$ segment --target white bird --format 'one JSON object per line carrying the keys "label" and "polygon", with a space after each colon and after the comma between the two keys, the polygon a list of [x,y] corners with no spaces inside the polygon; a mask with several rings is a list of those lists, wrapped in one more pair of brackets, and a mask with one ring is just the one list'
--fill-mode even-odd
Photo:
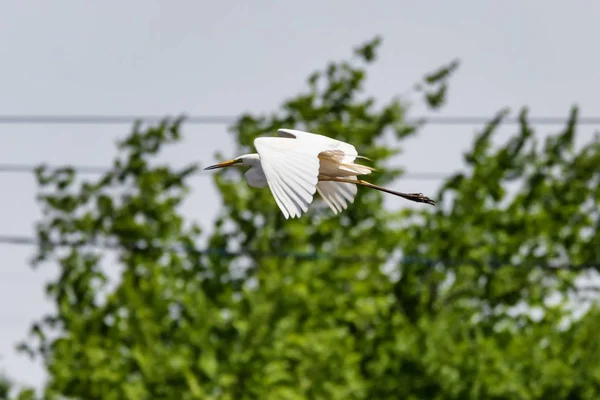
{"label": "white bird", "polygon": [[276,202],[286,219],[299,217],[309,208],[316,190],[336,215],[345,209],[353,202],[359,185],[382,191],[413,201],[435,205],[434,201],[420,193],[403,193],[394,191],[357,179],[358,175],[370,174],[374,169],[370,167],[353,163],[357,158],[361,158],[353,145],[321,135],[292,129],[278,129],[278,137],[260,137],[255,139],[254,143],[257,153],[242,155],[234,159],[205,168],[207,170],[235,166],[243,166],[250,167],[245,176],[248,185],[255,188],[269,187]]}

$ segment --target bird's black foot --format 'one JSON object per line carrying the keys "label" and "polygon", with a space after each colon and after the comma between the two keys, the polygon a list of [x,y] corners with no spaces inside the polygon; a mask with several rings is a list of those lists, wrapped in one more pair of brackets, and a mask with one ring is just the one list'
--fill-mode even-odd
{"label": "bird's black foot", "polygon": [[411,193],[406,196],[410,197],[410,200],[417,202],[429,204],[435,206],[435,201],[421,193]]}

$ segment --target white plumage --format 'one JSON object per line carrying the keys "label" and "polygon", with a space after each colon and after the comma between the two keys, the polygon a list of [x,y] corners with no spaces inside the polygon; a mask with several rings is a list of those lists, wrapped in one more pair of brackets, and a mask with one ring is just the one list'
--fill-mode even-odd
{"label": "white plumage", "polygon": [[391,193],[414,201],[434,204],[432,200],[420,194],[409,194],[392,191],[357,179],[357,175],[371,174],[372,168],[353,163],[359,156],[353,145],[321,135],[290,129],[278,129],[278,137],[260,137],[253,140],[257,153],[243,155],[235,159],[206,168],[207,170],[238,165],[251,167],[244,176],[251,187],[262,188],[268,185],[276,202],[286,219],[300,217],[312,202],[317,191],[332,210],[336,214],[347,208],[354,200],[358,184]]}

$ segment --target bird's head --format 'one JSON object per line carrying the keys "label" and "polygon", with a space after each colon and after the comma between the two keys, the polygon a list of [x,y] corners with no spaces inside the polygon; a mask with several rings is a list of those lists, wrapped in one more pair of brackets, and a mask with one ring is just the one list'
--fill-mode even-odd
{"label": "bird's head", "polygon": [[218,164],[207,167],[203,170],[209,170],[228,167],[235,166],[253,166],[257,164],[260,160],[258,154],[247,154],[238,157],[234,159],[222,162]]}

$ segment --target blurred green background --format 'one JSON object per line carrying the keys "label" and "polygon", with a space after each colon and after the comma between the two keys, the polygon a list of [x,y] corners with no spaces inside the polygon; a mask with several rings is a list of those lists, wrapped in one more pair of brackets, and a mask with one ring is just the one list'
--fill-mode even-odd
{"label": "blurred green background", "polygon": [[[0,390],[0,399],[376,399],[600,399],[599,316],[592,279],[600,264],[600,141],[595,137],[575,147],[579,111],[565,110],[569,122],[541,141],[528,123],[527,109],[520,110],[514,134],[499,140],[494,136],[508,113],[501,109],[476,135],[464,158],[466,169],[447,177],[438,193],[425,193],[438,201],[438,207],[421,207],[407,201],[401,211],[389,211],[383,204],[385,195],[362,188],[349,209],[335,217],[319,198],[300,220],[284,220],[269,191],[252,189],[243,182],[242,169],[213,175],[224,205],[210,235],[183,218],[178,207],[188,194],[188,177],[213,160],[205,160],[180,170],[155,162],[162,149],[186,139],[179,134],[186,118],[167,118],[159,124],[136,124],[116,147],[113,168],[98,179],[80,178],[74,169],[38,169],[39,203],[44,213],[37,227],[38,246],[34,264],[49,262],[59,265],[59,276],[47,285],[47,293],[57,309],[32,324],[31,335],[19,346],[22,352],[42,359],[50,378],[41,394],[28,389],[11,390],[10,370]],[[362,90],[382,43],[378,37],[357,46],[346,60],[331,62],[309,76],[302,91],[285,99],[279,108],[266,115],[242,115],[229,129],[237,144],[236,154],[218,154],[222,159],[253,151],[252,140],[260,135],[272,135],[280,127],[306,129],[353,143],[380,170],[370,177],[374,184],[389,185],[404,172],[387,160],[402,150],[403,141],[419,134],[422,123],[407,122],[406,111],[414,105],[400,98],[382,104]],[[426,74],[414,89],[415,99],[432,112],[443,106],[459,61],[452,60]],[[109,282],[103,262],[107,249],[116,251],[120,281]]]}

